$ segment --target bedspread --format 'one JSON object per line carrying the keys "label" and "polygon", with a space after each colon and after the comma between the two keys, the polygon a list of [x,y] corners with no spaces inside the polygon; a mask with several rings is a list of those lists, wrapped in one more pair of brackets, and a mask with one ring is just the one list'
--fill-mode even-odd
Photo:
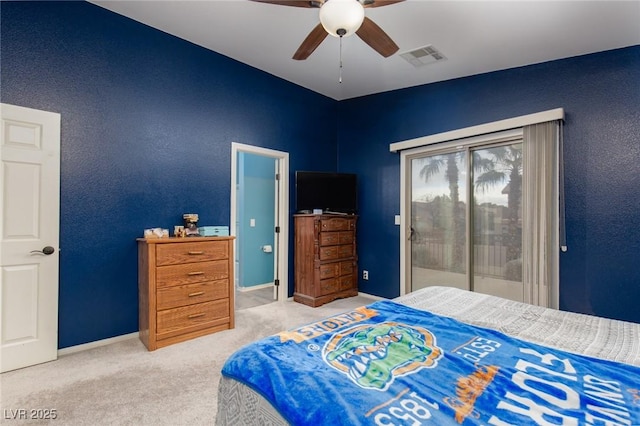
{"label": "bedspread", "polygon": [[[245,384],[271,403],[285,420],[295,425],[342,424],[460,424],[640,424],[640,368],[631,365],[569,352],[514,337],[526,331],[520,330],[502,333],[511,323],[503,319],[497,327],[472,325],[455,319],[390,301],[382,301],[250,344],[236,352],[226,363],[222,372],[225,377]],[[499,321],[499,309],[493,308],[494,315],[486,321]],[[536,310],[521,309],[520,315],[536,315]],[[548,311],[541,307],[538,314],[544,315]],[[518,325],[528,321],[513,321]]]}

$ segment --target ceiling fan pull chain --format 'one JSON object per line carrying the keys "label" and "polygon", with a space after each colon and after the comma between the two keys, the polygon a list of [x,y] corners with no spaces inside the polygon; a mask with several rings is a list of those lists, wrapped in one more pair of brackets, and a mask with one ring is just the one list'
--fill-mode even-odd
{"label": "ceiling fan pull chain", "polygon": [[340,48],[339,57],[339,82],[341,85],[342,81],[342,41],[343,37],[341,36],[339,37],[340,41],[340,45],[339,50]]}

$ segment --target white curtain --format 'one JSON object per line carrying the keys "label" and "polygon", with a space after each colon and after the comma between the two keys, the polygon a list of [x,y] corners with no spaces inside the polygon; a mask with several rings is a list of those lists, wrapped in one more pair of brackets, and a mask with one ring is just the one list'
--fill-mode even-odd
{"label": "white curtain", "polygon": [[528,171],[523,176],[522,200],[523,240],[523,270],[524,302],[558,309],[559,261],[560,228],[564,229],[563,225],[564,214],[559,212],[561,205],[560,199],[562,184],[560,180],[561,127],[560,120],[523,126],[523,168]]}

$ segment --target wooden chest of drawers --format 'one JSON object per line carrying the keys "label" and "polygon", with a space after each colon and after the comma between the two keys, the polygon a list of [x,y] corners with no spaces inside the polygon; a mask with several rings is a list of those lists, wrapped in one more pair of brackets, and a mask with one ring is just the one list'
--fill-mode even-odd
{"label": "wooden chest of drawers", "polygon": [[316,215],[294,215],[295,241],[294,253],[295,273],[295,283],[294,300],[315,307],[339,298],[354,296],[358,294],[356,236],[356,216]]}
{"label": "wooden chest of drawers", "polygon": [[233,237],[191,237],[181,238],[138,239],[139,325],[140,339],[150,351],[165,346],[215,332],[234,327],[233,250]]}

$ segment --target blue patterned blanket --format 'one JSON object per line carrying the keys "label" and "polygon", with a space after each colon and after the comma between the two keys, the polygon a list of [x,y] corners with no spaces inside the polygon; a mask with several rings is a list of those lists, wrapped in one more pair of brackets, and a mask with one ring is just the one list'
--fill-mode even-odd
{"label": "blue patterned blanket", "polygon": [[389,301],[382,301],[264,339],[241,348],[228,359],[222,370],[222,375],[238,380],[254,389],[269,401],[289,423],[296,425],[515,425],[533,424],[548,425],[640,425],[640,367],[577,355],[515,339],[496,331],[473,326]]}

